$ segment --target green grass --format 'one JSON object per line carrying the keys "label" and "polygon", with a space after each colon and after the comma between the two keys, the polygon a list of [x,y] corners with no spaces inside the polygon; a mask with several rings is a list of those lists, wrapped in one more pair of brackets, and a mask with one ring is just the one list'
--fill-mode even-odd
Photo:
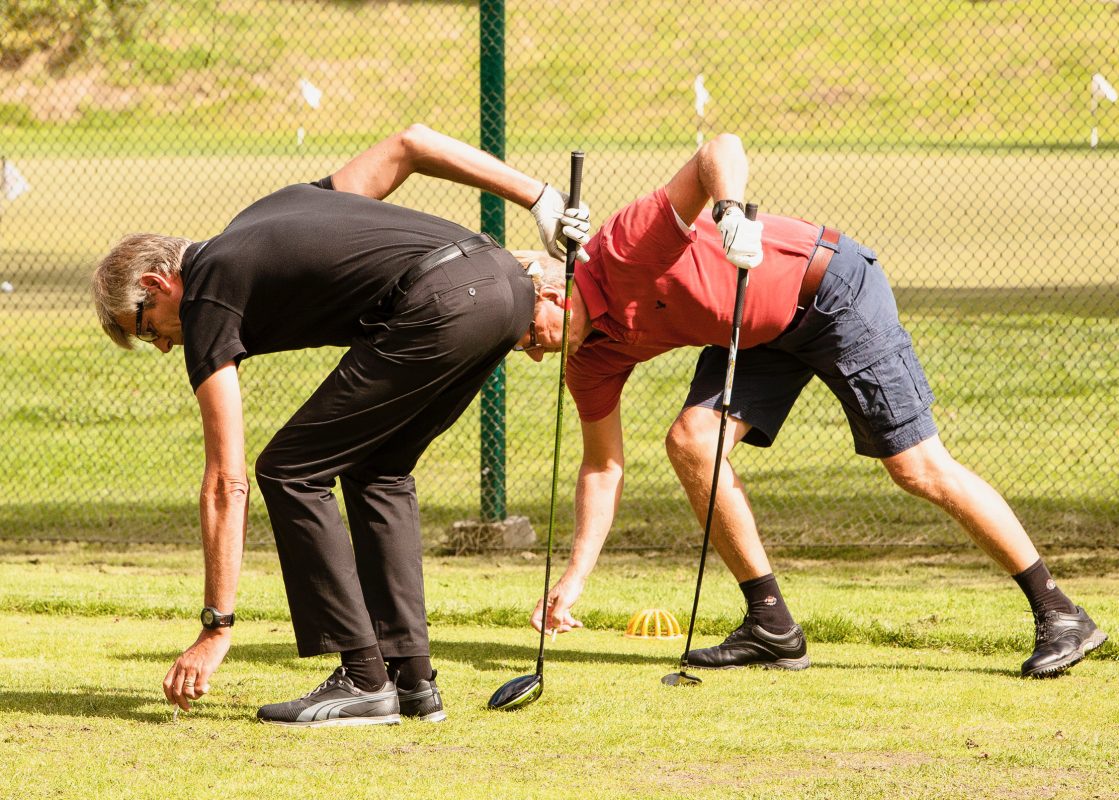
{"label": "green grass", "polygon": [[[1057,4],[1048,2],[916,4],[901,0],[753,3],[732,15],[715,3],[692,4],[685,15],[667,1],[598,3],[576,0],[563,3],[507,3],[507,103],[512,141],[544,148],[567,147],[573,128],[601,145],[685,144],[695,138],[692,80],[702,72],[712,97],[702,124],[713,129],[749,130],[764,145],[891,147],[919,142],[977,146],[1085,146],[1090,121],[1087,88],[1091,74],[1113,62],[1113,25],[1107,5],[1086,0]],[[476,131],[479,50],[477,5],[463,2],[319,3],[178,0],[151,4],[134,42],[96,50],[61,77],[32,64],[5,74],[21,89],[6,93],[10,112],[0,119],[6,139],[21,155],[82,149],[104,155],[223,153],[230,148],[261,154],[292,144],[299,125],[311,131],[313,147],[353,143],[355,133],[381,135],[408,121],[442,119],[462,136]],[[295,85],[304,76],[326,90],[323,106],[313,112],[303,104]],[[1115,116],[1104,116],[1105,135]]]}
{"label": "green grass", "polygon": [[[878,250],[939,401],[934,410],[950,450],[1005,492],[1034,535],[1047,543],[1112,541],[1119,530],[1119,450],[1109,446],[1119,425],[1114,342],[1119,264],[1111,239],[1119,212],[1119,158],[1080,147],[1088,131],[1087,81],[1112,58],[1112,13],[1099,2],[911,4],[900,1],[755,4],[735,15],[713,5],[682,15],[669,3],[575,3],[508,6],[508,160],[528,172],[563,184],[568,149],[588,150],[584,195],[597,219],[667,180],[691,153],[696,132],[739,131],[751,156],[750,196],[768,210],[838,226]],[[16,284],[14,294],[0,294],[0,537],[165,541],[193,539],[201,461],[200,427],[179,359],[115,352],[96,328],[83,289],[90,266],[121,234],[145,228],[202,239],[221,229],[242,206],[283,184],[319,177],[386,133],[420,120],[472,141],[477,139],[477,6],[460,2],[178,2],[153,4],[136,43],[95,53],[64,75],[48,75],[33,62],[0,75],[0,150],[29,178],[33,190],[0,209],[0,278]],[[959,542],[962,536],[944,517],[894,490],[876,465],[855,458],[839,406],[817,385],[807,390],[772,451],[736,453],[768,542]],[[611,545],[682,548],[696,545],[699,534],[663,455],[663,437],[683,398],[695,353],[674,353],[639,369],[626,394],[627,491]],[[509,362],[508,507],[542,529],[547,512],[555,370]],[[418,474],[429,545],[436,547],[453,521],[478,516],[478,410],[474,409],[423,458]],[[339,356],[323,351],[250,360],[242,367],[251,459]],[[477,227],[477,194],[417,178],[393,199]],[[565,541],[570,531],[570,486],[579,456],[577,425],[569,405],[558,534]],[[536,245],[530,215],[510,208],[505,241],[516,248]],[[328,92],[313,115],[298,96],[297,77],[307,77]],[[713,97],[702,122],[692,108],[692,80],[702,71]],[[1114,140],[1114,107],[1097,115],[1104,144]],[[269,539],[261,504],[254,503],[251,536]],[[303,148],[294,139],[299,125],[309,132]]]}
{"label": "green grass", "polygon": [[[19,778],[19,797],[165,797],[169,780],[179,796],[296,797],[342,792],[362,796],[407,791],[423,797],[714,797],[897,798],[1116,797],[1116,648],[1110,644],[1058,681],[1024,682],[1016,674],[1030,643],[1028,615],[1018,590],[977,555],[927,552],[837,551],[832,559],[790,550],[777,555],[785,595],[808,632],[814,667],[800,674],[745,671],[705,674],[701,688],[672,690],[658,683],[678,658],[683,643],[628,640],[619,631],[629,613],[649,605],[669,608],[686,620],[694,582],[694,561],[630,556],[605,558],[579,606],[589,628],[549,643],[544,697],[517,715],[487,712],[484,701],[504,680],[533,670],[537,640],[523,622],[541,587],[541,560],[516,556],[428,559],[426,574],[433,652],[450,719],[440,726],[406,723],[390,730],[278,731],[253,722],[256,707],[313,687],[334,666],[331,658],[297,659],[273,554],[254,550],[246,559],[234,645],[206,700],[174,723],[158,686],[166,669],[194,635],[201,574],[198,553],[172,549],[2,545],[0,549],[0,757]],[[1088,607],[1105,630],[1119,622],[1119,562],[1104,553],[1082,552],[1051,561],[1063,588]],[[741,595],[722,569],[714,566],[705,585],[697,644],[715,643],[741,612]]]}
{"label": "green grass", "polygon": [[[1119,450],[1102,446],[1119,426],[1116,364],[1111,356],[1119,270],[1107,241],[1119,200],[1107,187],[1119,184],[1119,162],[1089,155],[818,155],[764,150],[753,157],[753,183],[766,208],[835,223],[877,247],[938,398],[934,410],[949,448],[1006,494],[1036,537],[1045,542],[1103,543],[1114,538],[1119,509],[1113,488]],[[201,431],[179,356],[117,351],[99,331],[81,289],[91,260],[117,235],[137,226],[200,237],[219,229],[241,204],[279,184],[329,172],[340,159],[229,156],[221,158],[107,160],[102,162],[34,161],[35,190],[10,207],[0,226],[0,249],[11,256],[16,292],[0,296],[0,333],[6,352],[0,363],[0,426],[19,450],[5,450],[0,478],[0,536],[160,541],[195,538],[197,488],[201,469]],[[944,516],[897,491],[875,464],[853,456],[841,410],[822,387],[813,384],[799,402],[774,449],[736,453],[769,542],[960,542],[962,536]],[[628,488],[611,545],[685,547],[698,543],[698,531],[663,453],[663,437],[684,395],[695,353],[682,350],[639,368],[626,392]],[[547,516],[556,363],[541,368],[515,357],[508,364],[508,512],[528,515],[542,535]],[[417,473],[429,545],[435,547],[453,521],[478,516],[477,407],[426,454]],[[252,358],[242,368],[250,460],[336,361],[336,350]],[[593,208],[610,209],[668,177],[687,152],[592,153],[586,192]],[[419,178],[394,199],[472,224],[477,212],[476,195]],[[577,420],[568,403],[558,536],[565,541],[570,529],[570,488],[580,455]],[[563,153],[510,156],[527,170],[549,177],[563,174]],[[507,242],[529,248],[535,239],[529,214],[511,208]],[[806,193],[805,176],[824,172],[850,192]],[[1047,227],[1037,228],[1046,196],[1075,186]],[[270,539],[259,501],[251,518],[254,539]],[[182,187],[155,195],[134,190],[146,182]],[[941,219],[946,240],[921,220]],[[946,192],[921,191],[933,175]],[[1038,260],[1035,253],[1065,253],[1064,258]]]}

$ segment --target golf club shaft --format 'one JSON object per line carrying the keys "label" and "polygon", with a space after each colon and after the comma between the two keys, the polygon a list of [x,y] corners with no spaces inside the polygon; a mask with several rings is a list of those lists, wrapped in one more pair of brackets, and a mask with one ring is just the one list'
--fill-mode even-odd
{"label": "golf club shaft", "polygon": [[[556,418],[550,506],[547,538],[543,612],[542,616],[536,674],[542,677],[545,640],[549,612],[550,570],[557,501],[558,477],[561,447],[566,365],[568,353],[568,336],[571,313],[571,297],[573,289],[574,267],[578,243],[569,238],[567,242],[565,277],[565,293],[559,377],[556,405]],[[578,207],[580,201],[582,172],[584,157],[583,151],[572,151],[571,156],[570,187],[569,203],[570,207]]]}
{"label": "golf club shaft", "polygon": [[[686,669],[696,620],[715,507],[723,453],[725,434],[731,399],[740,330],[749,275],[749,269],[739,269],[738,272],[727,367],[721,403],[721,412],[714,467],[695,591],[685,648],[680,660],[681,672]],[[746,205],[745,214],[750,221],[756,219],[758,205],[751,203]]]}

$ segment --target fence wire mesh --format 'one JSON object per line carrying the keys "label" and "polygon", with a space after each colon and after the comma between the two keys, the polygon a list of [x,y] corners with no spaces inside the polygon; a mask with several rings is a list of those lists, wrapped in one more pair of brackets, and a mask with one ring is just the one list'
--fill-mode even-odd
{"label": "fence wire mesh", "polygon": [[[935,414],[950,451],[1004,493],[1038,541],[1079,545],[1113,541],[1118,527],[1119,250],[1114,245],[1119,217],[1119,118],[1112,81],[1119,79],[1119,14],[1102,2],[907,2],[706,2],[505,2],[506,159],[527,173],[563,186],[569,149],[587,151],[584,196],[597,220],[667,180],[703,140],[723,130],[741,134],[751,158],[749,197],[765,210],[833,225],[877,250],[936,394]],[[14,0],[0,4],[0,153],[4,160],[0,204],[0,538],[187,542],[197,538],[197,494],[203,459],[198,413],[179,354],[117,350],[98,328],[85,285],[94,262],[123,234],[144,229],[201,240],[221,230],[237,211],[277,187],[322,177],[370,144],[417,121],[473,143],[479,140],[480,11],[476,3],[430,0],[392,2],[231,0]],[[767,544],[954,543],[964,537],[944,514],[896,489],[878,464],[855,456],[839,404],[815,381],[802,397],[772,449],[737,449],[731,458],[748,488]],[[504,451],[506,512],[544,530],[548,516],[557,363],[544,370],[513,357],[507,361],[505,435],[481,430],[475,408],[435,444],[416,470],[427,543],[444,545],[456,520],[478,520],[484,452]],[[697,351],[675,351],[640,367],[625,393],[626,492],[608,547],[661,549],[695,546],[701,533],[664,454],[663,438],[685,395]],[[250,461],[338,359],[339,351],[319,350],[252,358],[241,366]],[[391,200],[479,228],[478,193],[419,177]],[[557,537],[570,537],[573,485],[581,450],[574,410],[566,414]],[[508,208],[505,239],[511,249],[538,246],[528,212]],[[249,537],[271,539],[262,504],[255,501]]]}

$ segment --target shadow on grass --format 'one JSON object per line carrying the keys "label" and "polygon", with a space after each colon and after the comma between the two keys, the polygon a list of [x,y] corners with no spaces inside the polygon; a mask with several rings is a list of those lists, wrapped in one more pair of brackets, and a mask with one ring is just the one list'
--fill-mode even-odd
{"label": "shadow on grass", "polygon": [[172,713],[163,696],[152,692],[146,693],[90,687],[80,687],[66,692],[0,691],[0,712],[41,714],[79,718],[86,717],[110,718],[162,724],[172,722]]}
{"label": "shadow on grass", "polygon": [[[432,659],[441,659],[468,664],[479,670],[508,673],[522,665],[525,673],[534,671],[538,650],[537,646],[512,645],[444,640],[436,638],[432,643]],[[670,667],[675,665],[675,655],[667,659],[662,655],[647,655],[602,651],[553,649],[545,645],[545,662],[587,664],[602,663],[632,665],[662,664]]]}
{"label": "shadow on grass", "polygon": [[986,674],[994,676],[1020,678],[1020,670],[978,666],[963,666],[955,667],[933,664],[870,664],[840,661],[827,659],[813,659],[811,668],[819,670],[874,670],[907,671],[957,674]]}
{"label": "shadow on grass", "polygon": [[1062,285],[1023,287],[938,288],[897,287],[894,293],[899,305],[906,313],[929,312],[961,316],[989,316],[1007,313],[1049,315],[1057,313],[1076,317],[1113,318],[1119,316],[1119,283],[1108,282],[1095,284],[1066,286]]}
{"label": "shadow on grass", "polygon": [[[525,672],[531,672],[535,667],[538,647],[534,646],[481,642],[452,641],[434,637],[431,642],[432,657],[437,667],[440,660],[467,664],[481,671],[508,672],[523,663]],[[665,664],[673,660],[674,656],[667,660],[663,655],[645,655],[604,651],[572,650],[549,648],[546,644],[545,661],[560,663],[602,663],[640,665],[649,664]],[[263,643],[259,644],[233,645],[226,659],[227,663],[270,664],[294,663],[300,660],[294,644]],[[117,653],[111,657],[123,661],[141,660],[171,663],[181,654],[179,650],[165,650],[124,653]]]}

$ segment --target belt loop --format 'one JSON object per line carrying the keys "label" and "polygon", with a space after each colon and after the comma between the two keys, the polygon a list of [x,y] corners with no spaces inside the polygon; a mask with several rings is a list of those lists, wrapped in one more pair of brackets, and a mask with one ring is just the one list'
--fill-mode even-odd
{"label": "belt loop", "polygon": [[839,234],[837,230],[834,235],[835,242],[831,241],[828,237],[829,230],[826,226],[822,226],[816,242],[817,247],[821,246],[825,247],[835,253],[839,253]]}

